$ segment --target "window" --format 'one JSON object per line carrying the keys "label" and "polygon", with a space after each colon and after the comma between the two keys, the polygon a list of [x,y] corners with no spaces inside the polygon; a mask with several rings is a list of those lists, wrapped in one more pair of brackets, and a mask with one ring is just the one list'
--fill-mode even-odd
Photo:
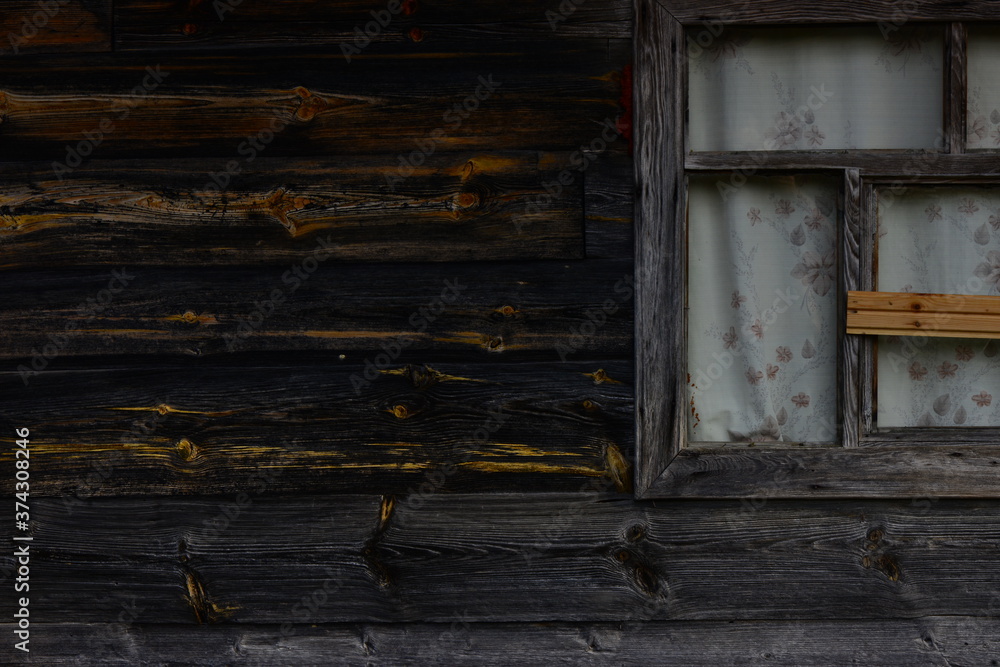
{"label": "window", "polygon": [[636,213],[637,495],[644,497],[880,497],[959,496],[1000,497],[1000,178],[1000,29],[984,22],[989,9],[982,3],[825,2],[691,0],[639,1],[636,19]]}

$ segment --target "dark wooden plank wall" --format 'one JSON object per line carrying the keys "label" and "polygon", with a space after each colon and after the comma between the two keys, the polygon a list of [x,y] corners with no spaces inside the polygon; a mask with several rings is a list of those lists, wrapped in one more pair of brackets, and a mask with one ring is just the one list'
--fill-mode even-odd
{"label": "dark wooden plank wall", "polygon": [[[656,664],[990,664],[997,654],[999,507],[994,503],[916,498],[906,502],[775,501],[763,481],[745,502],[636,502],[631,498],[634,447],[631,116],[632,6],[619,0],[487,3],[417,0],[403,2],[67,0],[15,51],[0,43],[0,440],[0,491],[12,494],[13,428],[32,428],[32,658],[42,664]],[[0,25],[18,35],[39,5],[5,2]],[[5,601],[15,562],[7,549],[0,556]],[[0,663],[23,661],[4,639]]]}

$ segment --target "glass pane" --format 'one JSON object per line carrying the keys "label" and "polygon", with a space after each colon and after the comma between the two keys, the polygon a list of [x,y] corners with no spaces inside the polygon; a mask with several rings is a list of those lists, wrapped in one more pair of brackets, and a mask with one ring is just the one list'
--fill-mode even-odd
{"label": "glass pane", "polygon": [[728,175],[691,177],[689,191],[688,242],[688,440],[704,442],[738,441],[829,442],[836,440],[837,290],[836,238],[839,219],[837,182],[818,176],[752,177],[740,188],[732,188]]}
{"label": "glass pane", "polygon": [[688,35],[689,79],[689,141],[691,151],[859,149],[940,149],[943,145],[943,31],[936,25],[886,30],[885,38],[877,26],[736,29],[716,27],[714,32],[708,28],[694,28]]}
{"label": "glass pane", "polygon": [[[1000,295],[1000,188],[950,187],[914,187],[896,195],[885,189],[878,195],[878,256],[877,289],[884,291],[980,295]],[[878,338],[877,350],[877,426],[881,428],[928,426],[968,427],[1000,425],[1000,341],[929,337],[894,336]]]}
{"label": "glass pane", "polygon": [[1000,28],[989,26],[970,26],[967,47],[969,91],[967,101],[968,110],[967,140],[969,149],[997,149],[1000,145],[1000,69],[996,66],[1000,59]]}

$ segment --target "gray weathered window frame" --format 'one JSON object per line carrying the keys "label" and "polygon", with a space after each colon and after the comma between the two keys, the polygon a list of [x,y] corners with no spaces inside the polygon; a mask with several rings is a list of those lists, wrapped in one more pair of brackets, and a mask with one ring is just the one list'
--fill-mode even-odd
{"label": "gray weathered window frame", "polygon": [[[839,313],[843,320],[846,291],[872,289],[874,186],[895,180],[946,182],[972,180],[1000,182],[1000,153],[965,153],[966,37],[967,23],[1000,19],[990,2],[954,3],[944,0],[909,3],[875,0],[859,3],[818,0],[807,5],[796,0],[635,0],[635,70],[634,74],[636,213],[636,494],[638,498],[851,497],[1000,497],[1000,448],[1000,429],[914,429],[876,433],[871,416],[872,341],[840,331],[839,412],[842,421],[837,446],[727,444],[687,446],[685,405],[685,258],[686,172],[730,171],[741,167],[835,171],[842,174],[844,219],[840,232]],[[945,24],[945,149],[941,152],[830,151],[686,153],[686,30],[695,26],[897,22],[901,19]]]}

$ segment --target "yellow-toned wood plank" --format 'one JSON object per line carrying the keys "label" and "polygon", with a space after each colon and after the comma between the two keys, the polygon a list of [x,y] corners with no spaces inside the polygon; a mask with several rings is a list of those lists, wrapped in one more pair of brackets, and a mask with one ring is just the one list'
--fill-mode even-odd
{"label": "yellow-toned wood plank", "polygon": [[1000,296],[976,296],[968,295],[849,291],[847,299],[847,334],[926,336],[972,338],[1000,338]]}

